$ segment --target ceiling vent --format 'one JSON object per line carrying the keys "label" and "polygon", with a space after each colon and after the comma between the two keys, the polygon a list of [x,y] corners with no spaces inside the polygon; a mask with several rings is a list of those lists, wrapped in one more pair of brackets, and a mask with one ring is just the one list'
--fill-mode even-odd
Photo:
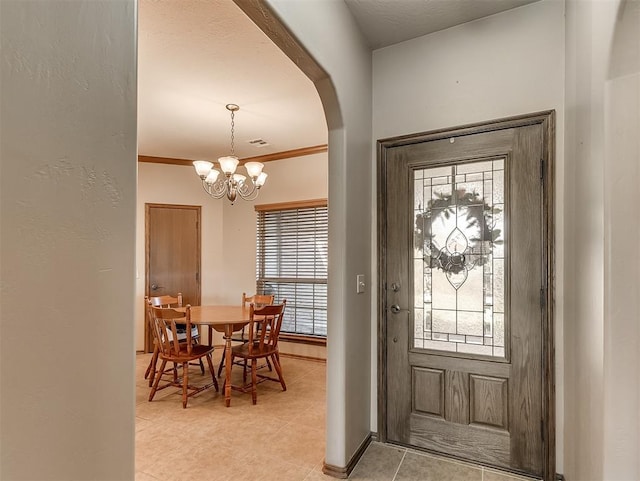
{"label": "ceiling vent", "polygon": [[254,146],[259,148],[261,147],[265,147],[269,145],[270,144],[263,139],[259,138],[256,139],[253,139],[248,141],[248,143]]}

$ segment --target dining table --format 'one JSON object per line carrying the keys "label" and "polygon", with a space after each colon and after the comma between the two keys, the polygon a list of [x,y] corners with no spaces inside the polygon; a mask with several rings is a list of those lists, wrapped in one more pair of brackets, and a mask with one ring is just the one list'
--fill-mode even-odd
{"label": "dining table", "polygon": [[250,306],[245,307],[241,305],[203,305],[203,306],[190,306],[191,318],[191,324],[199,326],[207,326],[209,330],[208,343],[212,346],[212,330],[223,333],[226,345],[225,354],[225,378],[224,387],[225,403],[228,408],[231,402],[231,383],[232,351],[231,338],[233,333],[241,330],[250,322]]}

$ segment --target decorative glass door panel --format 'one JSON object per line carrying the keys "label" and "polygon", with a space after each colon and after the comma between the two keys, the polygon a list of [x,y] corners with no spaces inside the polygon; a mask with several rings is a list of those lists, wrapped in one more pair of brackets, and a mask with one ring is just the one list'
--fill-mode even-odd
{"label": "decorative glass door panel", "polygon": [[504,227],[505,197],[505,158],[500,158],[453,165],[413,169],[414,222],[413,261],[414,294],[413,345],[416,348],[505,358],[505,231]]}

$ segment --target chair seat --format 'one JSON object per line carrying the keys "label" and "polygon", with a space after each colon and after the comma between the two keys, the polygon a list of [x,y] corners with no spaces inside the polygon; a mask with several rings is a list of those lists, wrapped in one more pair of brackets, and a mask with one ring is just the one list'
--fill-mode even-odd
{"label": "chair seat", "polygon": [[235,346],[231,349],[234,356],[250,359],[255,358],[260,358],[264,357],[269,356],[278,352],[278,350],[271,348],[267,345],[259,346],[257,343],[255,343],[250,353],[249,349],[249,345],[250,344],[246,343],[241,345]]}
{"label": "chair seat", "polygon": [[214,351],[214,347],[203,344],[198,344],[192,345],[192,349],[190,354],[188,353],[186,344],[181,344],[181,349],[179,353],[169,355],[165,354],[160,354],[161,358],[165,359],[172,362],[184,362],[189,361],[200,358]]}

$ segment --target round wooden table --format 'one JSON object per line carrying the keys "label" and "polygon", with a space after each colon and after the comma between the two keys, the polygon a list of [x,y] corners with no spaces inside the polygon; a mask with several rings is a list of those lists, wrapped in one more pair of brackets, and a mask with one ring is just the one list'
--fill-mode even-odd
{"label": "round wooden table", "polygon": [[232,365],[231,358],[232,349],[231,340],[232,333],[239,331],[249,323],[250,313],[249,307],[245,307],[238,305],[207,305],[203,306],[190,306],[192,324],[206,326],[209,328],[209,343],[212,344],[212,329],[224,333],[226,346],[225,353],[225,381],[224,385],[225,403],[228,408],[230,406],[231,398],[231,369]]}

